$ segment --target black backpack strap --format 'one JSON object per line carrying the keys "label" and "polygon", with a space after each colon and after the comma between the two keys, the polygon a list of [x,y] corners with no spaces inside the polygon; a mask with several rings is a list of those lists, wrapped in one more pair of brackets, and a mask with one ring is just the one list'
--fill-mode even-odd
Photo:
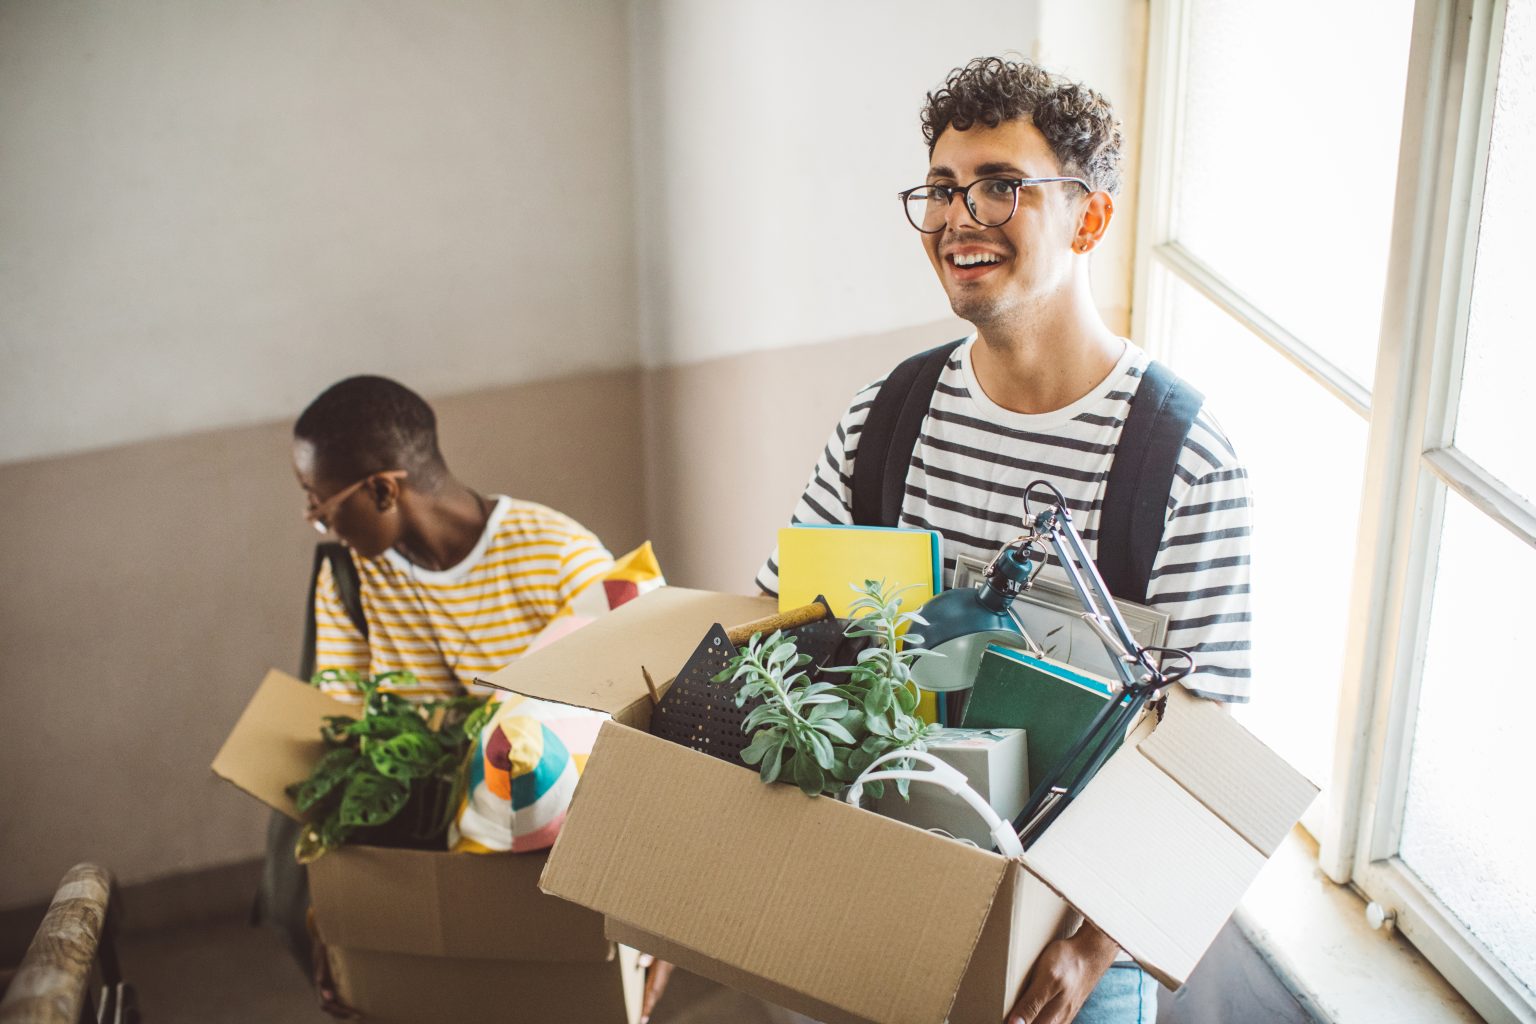
{"label": "black backpack strap", "polygon": [[1122,429],[1109,474],[1099,524],[1096,564],[1112,596],[1145,603],[1153,565],[1161,543],[1176,468],[1184,441],[1204,400],[1203,394],[1154,360],[1145,368]]}
{"label": "black backpack strap", "polygon": [[317,657],[317,623],[315,613],[315,602],[322,565],[329,563],[340,601],[348,617],[364,638],[368,638],[368,627],[362,604],[360,578],[349,551],[344,545],[334,542],[322,542],[316,546],[308,592],[304,638],[299,678],[307,680],[314,675]]}
{"label": "black backpack strap", "polygon": [[[308,979],[313,976],[313,950],[307,923],[310,896],[306,870],[294,860],[294,849],[303,824],[273,810],[269,823],[263,867],[252,909],[251,923],[264,925],[275,930]],[[339,598],[350,620],[366,639],[369,632],[361,600],[360,578],[349,551],[337,542],[322,542],[315,549],[305,614],[306,622],[299,677],[308,681],[314,675],[317,657],[317,626],[315,600],[322,567],[329,562]]]}
{"label": "black backpack strap", "polygon": [[853,525],[894,527],[898,523],[905,490],[906,475],[923,421],[929,410],[935,388],[950,355],[967,339],[963,338],[908,357],[889,374],[878,391],[860,433],[853,469],[852,508]]}

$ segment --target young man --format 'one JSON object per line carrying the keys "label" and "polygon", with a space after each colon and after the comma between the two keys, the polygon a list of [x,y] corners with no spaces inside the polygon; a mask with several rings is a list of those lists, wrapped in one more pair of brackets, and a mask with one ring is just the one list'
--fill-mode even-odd
{"label": "young man", "polygon": [[[953,71],[943,88],[929,94],[921,118],[931,160],[925,184],[903,194],[903,202],[955,313],[977,329],[943,365],[908,466],[898,525],[939,531],[944,537],[947,576],[961,553],[988,562],[1002,545],[1023,532],[1023,490],[1042,477],[1060,489],[1088,550],[1095,559],[1106,483],[1127,415],[1149,361],[1140,349],[1105,326],[1091,298],[1088,258],[1111,224],[1119,178],[1121,136],[1117,120],[1101,95],[1026,63],[989,58]],[[1249,679],[1249,503],[1245,472],[1209,411],[1200,410],[1179,452],[1161,540],[1147,587],[1146,603],[1171,615],[1166,645],[1191,651],[1200,667],[1184,684],[1203,696],[1230,701],[1247,700]],[[1156,986],[1097,929],[1087,923],[1075,935],[1047,947],[1007,1020],[1041,1024],[1151,1020]],[[859,392],[836,428],[793,514],[794,523],[851,523],[860,435],[883,380]],[[767,593],[777,592],[776,555],[762,569],[757,583]],[[1065,579],[1053,563],[1044,571]]]}
{"label": "young man", "polygon": [[[311,403],[294,425],[293,464],[308,501],[307,518],[321,530],[333,532],[349,547],[367,627],[366,636],[352,620],[340,597],[331,563],[322,564],[316,587],[316,670],[343,669],[366,675],[404,668],[419,680],[409,693],[424,699],[460,692],[478,675],[497,670],[516,658],[569,600],[600,579],[614,564],[611,555],[591,532],[569,517],[541,505],[477,493],[451,475],[438,448],[435,416],[426,402],[408,388],[382,377],[358,376],[334,384]],[[344,700],[361,699],[354,687],[335,678],[322,681],[323,688]]]}

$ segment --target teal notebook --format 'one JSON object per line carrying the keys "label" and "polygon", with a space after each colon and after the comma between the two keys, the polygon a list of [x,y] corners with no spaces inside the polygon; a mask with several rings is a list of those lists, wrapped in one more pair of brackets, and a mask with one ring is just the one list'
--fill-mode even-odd
{"label": "teal notebook", "polygon": [[[1024,728],[1027,732],[1027,756],[1031,785],[1036,785],[1079,738],[1095,716],[1112,697],[1108,682],[1063,664],[991,644],[982,656],[980,667],[960,724],[968,728]],[[1078,759],[1076,767],[1086,760],[1086,754]]]}

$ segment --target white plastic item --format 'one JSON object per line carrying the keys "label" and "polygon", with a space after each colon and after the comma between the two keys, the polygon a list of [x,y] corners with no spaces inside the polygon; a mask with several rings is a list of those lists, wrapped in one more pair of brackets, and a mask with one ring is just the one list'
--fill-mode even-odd
{"label": "white plastic item", "polygon": [[[1021,857],[1023,853],[1021,843],[1010,822],[1003,820],[990,805],[969,784],[965,776],[952,766],[923,751],[899,749],[878,757],[850,786],[846,801],[855,806],[860,804],[865,782],[906,779],[914,782],[938,785],[962,799],[985,820],[998,851],[1005,857]],[[883,763],[908,760],[927,765],[930,770],[900,769],[880,769]]]}

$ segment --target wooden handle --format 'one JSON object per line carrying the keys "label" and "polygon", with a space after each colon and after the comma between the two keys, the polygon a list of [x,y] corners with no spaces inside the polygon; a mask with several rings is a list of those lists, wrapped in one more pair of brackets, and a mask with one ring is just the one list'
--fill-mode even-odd
{"label": "wooden handle", "polygon": [[830,617],[829,609],[821,601],[813,603],[727,630],[727,636],[732,645],[739,647],[744,644],[756,633],[770,634],[776,630],[790,629]]}

